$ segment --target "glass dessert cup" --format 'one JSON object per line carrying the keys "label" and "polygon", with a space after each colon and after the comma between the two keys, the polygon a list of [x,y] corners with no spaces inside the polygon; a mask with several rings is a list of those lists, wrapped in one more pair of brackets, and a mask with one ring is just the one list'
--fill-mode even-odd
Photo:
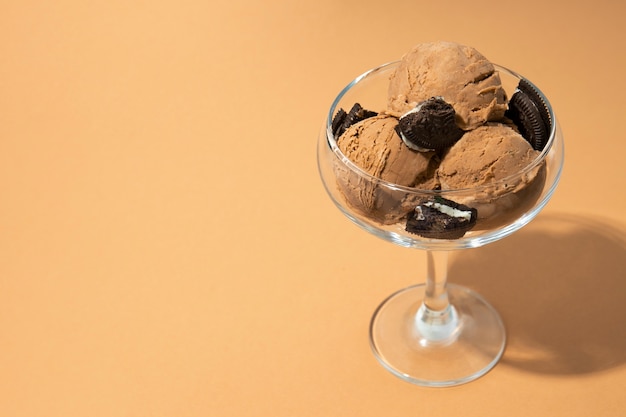
{"label": "glass dessert cup", "polygon": [[[562,135],[551,106],[543,94],[537,90],[546,103],[552,126],[546,146],[532,163],[515,174],[491,184],[456,190],[426,190],[400,186],[371,176],[349,160],[338,147],[331,126],[332,118],[341,107],[347,111],[355,103],[359,103],[366,109],[377,111],[386,108],[388,78],[398,63],[392,62],[368,71],[354,80],[344,88],[333,102],[320,134],[318,144],[318,167],[322,181],[331,199],[344,215],[367,232],[397,245],[426,251],[427,266],[424,283],[402,289],[391,295],[377,307],[370,324],[370,343],[375,356],[386,369],[403,380],[419,385],[437,387],[463,384],[482,376],[495,366],[503,354],[506,341],[505,328],[496,310],[475,291],[447,282],[447,264],[450,251],[478,247],[498,240],[518,230],[532,220],[549,201],[557,185],[563,165],[564,151]],[[477,225],[459,239],[427,238],[405,231],[406,215],[418,202],[438,196],[478,209]],[[522,77],[514,72],[496,65],[508,97],[512,95]]]}

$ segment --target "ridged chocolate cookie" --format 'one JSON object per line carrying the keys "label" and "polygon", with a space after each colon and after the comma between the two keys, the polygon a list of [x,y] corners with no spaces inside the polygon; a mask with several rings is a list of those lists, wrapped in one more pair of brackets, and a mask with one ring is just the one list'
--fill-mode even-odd
{"label": "ridged chocolate cookie", "polygon": [[512,120],[518,128],[522,136],[532,145],[535,150],[541,151],[545,146],[549,138],[552,127],[552,123],[547,105],[538,92],[530,83],[523,79],[519,83],[518,87],[512,96],[509,102],[509,107],[505,114],[505,116]]}
{"label": "ridged chocolate cookie", "polygon": [[477,210],[467,206],[439,196],[436,196],[421,203],[412,211],[408,214],[405,230],[410,233],[416,234],[423,237],[438,239],[457,239],[462,237],[476,224],[477,218]]}
{"label": "ridged chocolate cookie", "polygon": [[378,113],[363,108],[359,103],[355,103],[347,114],[343,108],[339,109],[333,118],[331,128],[336,139],[350,126],[358,122],[377,115]]}
{"label": "ridged chocolate cookie", "polygon": [[424,151],[441,150],[451,146],[460,139],[464,131],[457,126],[455,120],[455,112],[454,108],[440,97],[434,97],[420,103],[413,109],[401,116],[396,131],[406,145],[412,149],[419,151]]}

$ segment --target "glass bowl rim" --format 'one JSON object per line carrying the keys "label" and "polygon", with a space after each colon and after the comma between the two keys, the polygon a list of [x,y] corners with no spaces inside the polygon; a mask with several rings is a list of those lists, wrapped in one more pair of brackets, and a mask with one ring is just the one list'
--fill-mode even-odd
{"label": "glass bowl rim", "polygon": [[423,189],[415,187],[404,186],[386,181],[368,173],[342,153],[332,132],[332,123],[337,107],[344,96],[356,85],[367,78],[373,76],[382,71],[391,69],[399,64],[399,60],[386,63],[368,70],[356,77],[341,90],[332,103],[326,119],[325,128],[326,141],[337,158],[351,170],[371,183],[391,189],[409,193],[416,193],[428,195],[442,195],[451,196],[457,194],[474,193],[496,188],[501,185],[513,184],[536,169],[543,163],[557,139],[557,123],[552,106],[543,92],[532,82],[518,73],[498,64],[492,63],[498,73],[505,73],[520,80],[524,80],[534,88],[546,105],[551,122],[551,127],[548,141],[542,150],[532,162],[519,171],[497,181],[473,187],[450,189]]}

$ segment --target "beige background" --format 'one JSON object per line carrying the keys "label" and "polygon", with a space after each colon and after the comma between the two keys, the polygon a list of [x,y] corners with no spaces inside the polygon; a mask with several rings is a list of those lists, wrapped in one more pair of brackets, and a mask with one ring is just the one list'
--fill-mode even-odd
{"label": "beige background", "polygon": [[[626,331],[625,154],[626,73],[624,7],[618,0],[555,2],[539,0],[471,4],[463,1],[222,1],[0,1],[0,415],[5,416],[475,416],[623,416],[626,411]],[[397,59],[415,43],[439,39],[474,45],[490,59],[528,76],[551,98],[566,137],[566,165],[560,187],[545,211],[529,226],[501,242],[453,256],[450,281],[468,285],[485,295],[503,314],[510,340],[502,362],[486,376],[468,385],[446,389],[419,388],[395,378],[379,366],[368,347],[367,328],[372,311],[390,292],[423,280],[424,254],[381,241],[352,226],[327,199],[316,170],[315,143],[325,112],[336,93],[353,77],[376,64]]]}

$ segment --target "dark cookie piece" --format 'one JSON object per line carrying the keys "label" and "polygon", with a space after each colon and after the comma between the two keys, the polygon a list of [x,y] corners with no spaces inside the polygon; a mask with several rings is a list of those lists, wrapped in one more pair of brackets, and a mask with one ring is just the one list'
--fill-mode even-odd
{"label": "dark cookie piece", "polygon": [[414,210],[409,213],[406,224],[406,231],[426,238],[443,239],[457,239],[462,237],[476,224],[477,218],[477,210],[444,198],[438,195],[419,204]]}
{"label": "dark cookie piece", "polygon": [[343,108],[340,108],[335,115],[332,120],[332,122],[331,126],[333,134],[336,138],[339,136],[337,133],[343,124],[344,121],[347,115],[347,114]]}
{"label": "dark cookie piece", "polygon": [[336,139],[343,134],[347,128],[358,122],[377,115],[378,113],[364,109],[359,103],[355,103],[349,112],[347,113],[341,107],[337,112],[333,118],[331,128]]}
{"label": "dark cookie piece", "polygon": [[536,150],[541,150],[547,141],[548,135],[545,125],[542,120],[538,109],[529,97],[519,89],[513,95],[509,103],[509,108],[505,114],[505,116],[511,119],[519,129],[520,133],[532,146]]}
{"label": "dark cookie piece", "polygon": [[537,107],[540,113],[541,118],[545,125],[549,134],[551,130],[552,123],[548,107],[546,103],[539,93],[536,88],[525,79],[521,79],[518,86],[519,89],[530,97],[533,102]]}
{"label": "dark cookie piece", "polygon": [[525,80],[521,79],[519,84],[509,103],[509,109],[505,112],[505,116],[512,120],[518,128],[522,136],[528,140],[535,150],[541,151],[545,146],[549,138],[552,126],[552,122],[550,116],[547,105],[533,86]]}
{"label": "dark cookie piece", "polygon": [[413,109],[402,116],[396,129],[397,133],[402,139],[406,145],[412,149],[420,151],[441,150],[451,146],[459,140],[464,132],[455,124],[455,111],[452,106],[439,97],[433,97],[419,104]]}

